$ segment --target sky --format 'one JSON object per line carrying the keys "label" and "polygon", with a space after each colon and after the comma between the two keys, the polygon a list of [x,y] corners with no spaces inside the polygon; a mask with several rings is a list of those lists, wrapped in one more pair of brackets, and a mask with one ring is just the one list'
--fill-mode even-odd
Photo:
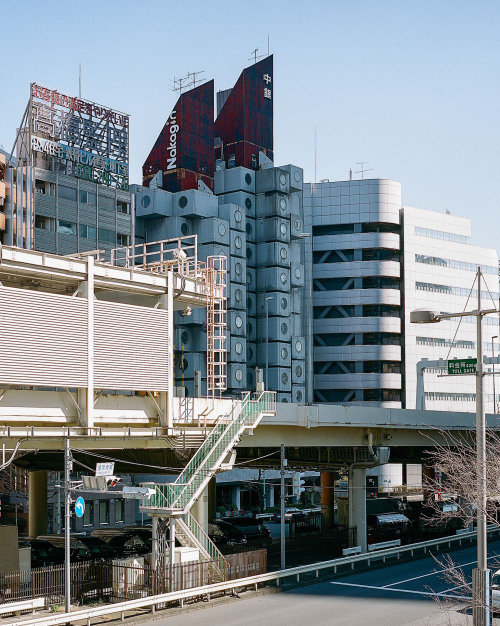
{"label": "sky", "polygon": [[10,151],[29,96],[29,84],[34,81],[71,95],[78,95],[78,67],[82,66],[82,97],[130,114],[131,182],[141,183],[141,167],[179,95],[172,91],[173,79],[199,70],[207,80],[214,78],[216,91],[233,86],[243,68],[251,64],[252,50],[274,53],[274,141],[276,165],[291,163],[305,168],[305,180],[314,181],[316,131],[316,179],[347,180],[351,168],[357,178],[363,161],[366,177],[395,179],[401,183],[403,204],[472,218],[472,243],[500,249],[500,125],[500,47],[498,43],[500,4],[497,0],[301,0],[215,0],[209,1],[185,0],[89,0],[77,3],[49,0],[0,1],[2,62],[0,66],[0,147]]}

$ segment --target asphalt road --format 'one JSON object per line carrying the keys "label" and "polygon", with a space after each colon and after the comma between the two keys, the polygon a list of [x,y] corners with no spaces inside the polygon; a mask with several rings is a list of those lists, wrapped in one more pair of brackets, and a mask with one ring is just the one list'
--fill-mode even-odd
{"label": "asphalt road", "polygon": [[[286,592],[245,599],[245,594],[237,601],[221,606],[207,607],[201,610],[141,623],[153,626],[164,624],[170,626],[321,626],[420,626],[465,625],[473,624],[471,617],[458,611],[467,605],[459,601],[465,591],[456,584],[446,580],[440,567],[433,558],[429,557],[339,578],[332,581],[295,589]],[[476,562],[476,546],[449,552],[454,562],[460,564],[469,581]],[[500,568],[500,540],[489,544],[490,566]],[[435,600],[437,592],[445,606],[440,606]],[[495,619],[493,624],[500,625],[500,619]],[[439,558],[442,563],[444,556],[441,552]]]}

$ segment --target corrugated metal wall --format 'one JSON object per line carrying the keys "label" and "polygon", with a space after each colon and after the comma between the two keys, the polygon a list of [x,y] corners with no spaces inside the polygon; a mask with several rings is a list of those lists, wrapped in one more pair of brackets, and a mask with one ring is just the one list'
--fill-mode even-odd
{"label": "corrugated metal wall", "polygon": [[[72,387],[87,387],[87,299],[0,286],[0,384]],[[170,373],[168,358],[168,314],[166,310],[98,301],[94,301],[94,384],[95,388],[167,391]]]}

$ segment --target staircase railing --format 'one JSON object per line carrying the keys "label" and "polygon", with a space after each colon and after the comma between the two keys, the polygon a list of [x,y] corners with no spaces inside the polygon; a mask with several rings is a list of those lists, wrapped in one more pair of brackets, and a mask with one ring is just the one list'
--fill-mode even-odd
{"label": "staircase railing", "polygon": [[238,437],[244,429],[255,425],[264,412],[273,412],[275,408],[275,392],[262,392],[255,398],[248,392],[241,402],[234,403],[231,412],[220,417],[212,430],[175,482],[162,485],[156,485],[155,494],[151,497],[147,508],[158,508],[169,510],[183,511],[192,504],[198,491],[205,481],[210,478],[214,471],[234,445]]}
{"label": "staircase railing", "polygon": [[219,569],[220,569],[223,574],[226,563],[225,558],[194,517],[188,511],[188,513],[181,515],[181,519],[195,537],[198,544],[202,546],[208,556],[216,562]]}

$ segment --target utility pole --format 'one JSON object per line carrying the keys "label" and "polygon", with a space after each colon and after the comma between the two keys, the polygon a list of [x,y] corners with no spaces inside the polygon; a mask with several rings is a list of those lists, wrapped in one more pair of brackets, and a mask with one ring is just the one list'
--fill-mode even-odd
{"label": "utility pole", "polygon": [[281,562],[280,569],[284,570],[286,566],[285,563],[285,501],[286,497],[285,492],[285,468],[287,464],[287,461],[285,457],[285,448],[284,444],[281,444],[281,485],[280,506],[281,510],[280,517],[280,535],[281,557]]}
{"label": "utility pole", "polygon": [[70,613],[71,599],[70,554],[70,533],[71,511],[71,500],[70,481],[71,477],[72,461],[69,438],[65,439],[64,458],[64,473],[65,471],[64,484],[65,512],[65,612]]}

